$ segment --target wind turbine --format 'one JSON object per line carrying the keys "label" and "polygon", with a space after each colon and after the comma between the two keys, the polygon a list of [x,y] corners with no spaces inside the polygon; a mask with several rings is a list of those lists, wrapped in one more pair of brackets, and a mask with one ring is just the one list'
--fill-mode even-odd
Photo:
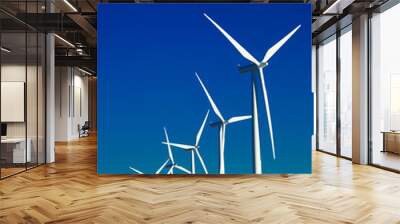
{"label": "wind turbine", "polygon": [[226,126],[229,124],[249,119],[253,116],[248,115],[246,116],[240,116],[232,117],[226,120],[224,118],[213,100],[205,86],[200,78],[197,73],[195,73],[197,78],[201,85],[211,105],[214,112],[217,116],[219,120],[219,121],[212,123],[212,126],[215,126],[219,128],[219,137],[220,161],[219,166],[220,164],[220,174],[225,174],[225,163],[224,159],[225,141],[225,136]]}
{"label": "wind turbine", "polygon": [[158,174],[165,168],[169,167],[167,174],[173,174],[175,168],[176,169],[180,170],[188,174],[191,174],[191,172],[185,168],[177,164],[174,159],[172,151],[170,142],[169,141],[168,134],[166,129],[164,126],[164,130],[166,141],[167,142],[165,142],[168,148],[168,158],[156,172],[156,174]]}
{"label": "wind turbine", "polygon": [[264,57],[261,62],[256,59],[245,49],[241,45],[210,17],[204,13],[202,14],[218,29],[239,52],[244,58],[248,60],[254,64],[253,66],[247,66],[244,68],[240,68],[241,72],[252,72],[252,83],[251,87],[252,89],[253,129],[253,139],[254,161],[254,169],[255,173],[260,174],[262,173],[262,164],[260,150],[259,130],[257,100],[257,90],[256,88],[257,76],[260,78],[264,100],[271,142],[273,158],[275,159],[275,148],[273,131],[268,98],[263,72],[263,68],[267,66],[269,60],[286,42],[302,25],[299,25],[274,45],[265,53]]}
{"label": "wind turbine", "polygon": [[167,144],[170,146],[172,146],[186,150],[191,152],[192,166],[192,168],[191,173],[194,174],[196,169],[195,166],[195,153],[198,158],[200,162],[205,173],[208,174],[207,168],[202,157],[199,152],[199,144],[204,128],[206,122],[209,114],[209,110],[208,110],[204,119],[196,136],[195,143],[194,145],[190,145],[174,143],[163,142],[163,144]]}

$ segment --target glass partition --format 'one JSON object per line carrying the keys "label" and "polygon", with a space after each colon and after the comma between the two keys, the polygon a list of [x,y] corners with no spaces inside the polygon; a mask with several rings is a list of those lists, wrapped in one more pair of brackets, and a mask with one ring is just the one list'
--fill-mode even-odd
{"label": "glass partition", "polygon": [[[0,156],[0,179],[4,178],[29,169],[45,162],[45,60],[46,56],[45,51],[45,35],[29,25],[13,17],[13,14],[6,14],[0,11],[0,45],[1,49],[0,64],[1,69],[0,78],[0,113],[1,133]],[[44,1],[1,1],[0,6],[15,10],[15,12],[21,16],[25,13],[39,13],[43,12]]]}
{"label": "glass partition", "polygon": [[337,77],[336,66],[336,36],[333,36],[320,44],[318,48],[318,111],[318,149],[324,151],[331,153],[336,153],[336,81]]}
{"label": "glass partition", "polygon": [[27,162],[31,162],[31,149],[26,147],[26,100],[26,78],[27,70],[26,61],[27,57],[26,46],[26,32],[1,33],[1,35],[2,54],[1,59],[1,104],[0,108],[1,112],[1,124],[2,128],[1,145],[1,162],[2,160],[1,173],[2,177],[6,177],[25,170]]}

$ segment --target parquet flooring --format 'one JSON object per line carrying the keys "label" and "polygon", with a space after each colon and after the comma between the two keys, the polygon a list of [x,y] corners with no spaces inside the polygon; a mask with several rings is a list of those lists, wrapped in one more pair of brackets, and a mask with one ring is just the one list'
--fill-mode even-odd
{"label": "parquet flooring", "polygon": [[57,144],[56,151],[57,163],[40,167],[7,179],[0,181],[0,223],[374,223],[400,223],[400,175],[368,166],[354,165],[349,161],[317,152],[313,153],[313,175],[282,175],[207,177],[203,176],[183,177],[119,176],[97,176],[96,171],[96,137],[90,137],[66,144]]}

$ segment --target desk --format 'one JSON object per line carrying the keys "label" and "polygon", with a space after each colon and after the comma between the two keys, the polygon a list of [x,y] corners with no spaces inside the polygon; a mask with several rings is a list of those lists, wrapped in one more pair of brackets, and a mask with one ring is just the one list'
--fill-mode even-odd
{"label": "desk", "polygon": [[383,134],[383,151],[381,152],[390,152],[398,154],[400,154],[400,131],[385,131],[387,132],[382,132]]}
{"label": "desk", "polygon": [[5,139],[1,139],[2,151],[2,156],[6,163],[20,164],[21,163],[31,162],[32,155],[31,152],[31,148],[32,142],[30,138],[27,139],[27,146],[25,151],[25,138],[7,138]]}

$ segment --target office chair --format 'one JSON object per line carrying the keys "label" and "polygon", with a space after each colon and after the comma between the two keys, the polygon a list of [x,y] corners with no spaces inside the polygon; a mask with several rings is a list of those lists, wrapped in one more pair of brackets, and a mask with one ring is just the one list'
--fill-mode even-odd
{"label": "office chair", "polygon": [[84,126],[83,124],[80,128],[80,126],[78,123],[79,138],[84,137],[90,136],[89,135],[89,130],[90,128],[89,121],[85,121]]}

